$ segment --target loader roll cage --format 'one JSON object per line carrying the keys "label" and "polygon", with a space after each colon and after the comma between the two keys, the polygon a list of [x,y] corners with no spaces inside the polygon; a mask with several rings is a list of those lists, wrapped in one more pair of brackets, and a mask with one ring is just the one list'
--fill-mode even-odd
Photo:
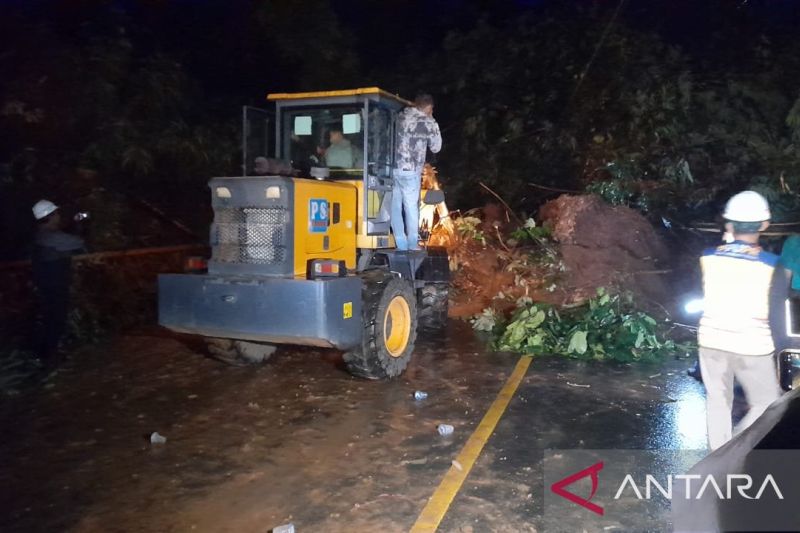
{"label": "loader roll cage", "polygon": [[[392,188],[392,171],[394,164],[395,120],[398,113],[412,103],[374,87],[352,90],[286,94],[270,94],[267,99],[276,103],[275,137],[275,153],[278,158],[290,161],[303,177],[310,177],[310,167],[327,166],[331,180],[364,181],[359,204],[367,235],[388,235],[390,230],[384,199],[388,199]],[[349,144],[349,154],[338,147],[331,151],[330,134],[332,130],[338,130]]]}

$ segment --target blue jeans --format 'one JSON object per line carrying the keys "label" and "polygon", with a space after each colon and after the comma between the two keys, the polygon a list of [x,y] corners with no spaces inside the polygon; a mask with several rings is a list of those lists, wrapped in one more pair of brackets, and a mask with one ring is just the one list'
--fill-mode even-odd
{"label": "blue jeans", "polygon": [[[391,213],[391,226],[398,250],[414,250],[419,249],[419,200],[421,184],[421,172],[416,170],[408,171],[395,169],[393,173],[393,187]],[[405,225],[403,215],[405,212]]]}

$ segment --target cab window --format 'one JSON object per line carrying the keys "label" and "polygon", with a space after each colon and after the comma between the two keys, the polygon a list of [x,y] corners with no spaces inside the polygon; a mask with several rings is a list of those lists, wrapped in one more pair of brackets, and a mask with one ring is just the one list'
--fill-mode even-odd
{"label": "cab window", "polygon": [[369,126],[368,131],[368,159],[367,157],[369,175],[385,178],[391,177],[391,170],[393,166],[393,148],[394,128],[391,111],[387,108],[370,101],[368,115]]}
{"label": "cab window", "polygon": [[282,156],[292,162],[293,167],[308,175],[311,167],[329,167],[331,179],[350,179],[363,177],[364,159],[363,149],[364,137],[364,129],[361,120],[362,106],[345,105],[339,106],[285,108],[282,112]]}

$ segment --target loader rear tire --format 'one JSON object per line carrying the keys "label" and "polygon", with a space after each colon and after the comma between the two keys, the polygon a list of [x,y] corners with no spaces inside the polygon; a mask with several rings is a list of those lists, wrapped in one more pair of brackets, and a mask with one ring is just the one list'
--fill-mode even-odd
{"label": "loader rear tire", "polygon": [[419,326],[422,331],[440,332],[445,329],[447,322],[449,298],[449,288],[447,284],[439,283],[430,283],[418,290],[418,318]]}
{"label": "loader rear tire", "polygon": [[214,358],[232,366],[247,366],[261,364],[267,361],[277,348],[275,345],[270,344],[222,338],[208,338],[206,339],[209,352]]}
{"label": "loader rear tire", "polygon": [[344,354],[344,360],[350,374],[369,379],[390,379],[401,375],[406,368],[413,354],[417,325],[417,310],[414,289],[409,281],[395,276],[383,270],[366,271],[363,276],[362,299],[362,341],[360,345]]}

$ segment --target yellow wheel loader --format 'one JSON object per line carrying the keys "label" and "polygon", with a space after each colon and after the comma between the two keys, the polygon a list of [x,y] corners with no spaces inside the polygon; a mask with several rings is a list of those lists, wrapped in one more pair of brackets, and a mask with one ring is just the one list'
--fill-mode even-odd
{"label": "yellow wheel loader", "polygon": [[[210,231],[211,256],[205,273],[160,275],[159,279],[159,323],[170,330],[206,336],[212,353],[233,362],[263,362],[278,344],[308,345],[341,349],[349,372],[373,380],[400,376],[410,361],[420,321],[428,328],[443,327],[447,315],[448,259],[446,249],[429,247],[416,251],[396,251],[390,225],[396,114],[411,103],[375,87],[351,90],[269,95],[268,100],[275,103],[274,128],[275,158],[258,157],[259,172],[267,175],[212,178],[209,183],[215,216]],[[430,194],[431,202],[443,202],[442,194]]]}

